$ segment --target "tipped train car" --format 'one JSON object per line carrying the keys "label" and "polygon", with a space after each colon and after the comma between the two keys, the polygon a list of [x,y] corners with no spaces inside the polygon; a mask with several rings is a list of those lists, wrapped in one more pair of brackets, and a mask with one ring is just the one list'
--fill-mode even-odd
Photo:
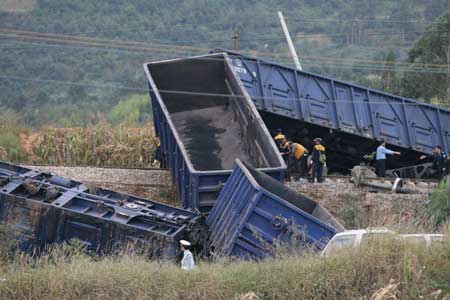
{"label": "tipped train car", "polygon": [[179,239],[190,239],[195,247],[201,249],[207,240],[208,233],[202,217],[196,213],[149,200],[100,188],[89,187],[82,183],[66,178],[6,163],[0,161],[0,221],[10,225],[18,232],[21,250],[43,249],[46,245],[65,242],[75,239],[85,245],[87,249],[97,253],[106,254],[131,246],[144,250],[150,257],[161,258],[176,258],[180,252]]}
{"label": "tipped train car", "polygon": [[222,188],[230,175],[234,160],[238,158],[248,161],[257,168],[280,180],[284,179],[286,166],[260,116],[229,62],[228,54],[221,53],[210,55],[148,63],[143,65],[148,80],[153,111],[153,118],[156,134],[160,139],[161,149],[166,165],[170,168],[173,180],[184,208],[198,210],[204,214],[210,211]]}
{"label": "tipped train car", "polygon": [[285,247],[295,247],[295,250],[321,250],[336,233],[345,230],[343,226],[324,208],[318,203],[300,194],[274,179],[244,162],[237,160],[231,176],[228,180],[213,209],[206,220],[211,233],[209,246],[212,252],[220,256],[230,256],[248,259],[260,260],[268,256],[276,254],[276,244]]}
{"label": "tipped train car", "polygon": [[268,128],[272,131],[281,127],[289,137],[307,146],[311,145],[314,137],[322,137],[327,148],[329,171],[347,174],[353,166],[358,165],[377,148],[377,140],[384,139],[393,148],[402,153],[401,157],[390,157],[389,167],[396,170],[394,175],[402,177],[432,177],[431,165],[419,160],[420,154],[432,154],[436,145],[441,145],[447,154],[450,149],[450,110],[442,107],[398,96],[329,77],[299,70],[265,60],[227,51],[231,59],[231,63],[251,98],[255,104]]}

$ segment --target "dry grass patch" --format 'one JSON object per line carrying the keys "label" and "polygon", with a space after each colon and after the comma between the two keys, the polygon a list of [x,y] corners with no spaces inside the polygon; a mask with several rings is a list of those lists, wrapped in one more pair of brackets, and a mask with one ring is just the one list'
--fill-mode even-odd
{"label": "dry grass patch", "polygon": [[6,280],[0,283],[0,299],[106,299],[240,299],[246,295],[259,299],[370,299],[374,293],[394,282],[396,286],[390,292],[395,294],[396,299],[434,299],[430,295],[440,289],[443,296],[450,291],[450,244],[441,245],[428,249],[418,247],[412,248],[389,240],[357,251],[342,252],[339,256],[324,259],[316,255],[294,256],[269,260],[259,263],[224,260],[216,263],[199,263],[198,269],[191,273],[184,272],[176,265],[170,262],[157,262],[134,256],[120,256],[95,259],[79,254],[61,259],[50,259],[46,256],[36,260],[19,259],[4,269],[2,277]]}
{"label": "dry grass patch", "polygon": [[41,164],[76,166],[97,166],[120,167],[150,167],[153,159],[153,152],[156,142],[152,126],[137,128],[122,126],[115,127],[106,124],[82,128],[47,128],[42,130],[39,137],[35,143],[33,149],[33,155],[36,163]]}

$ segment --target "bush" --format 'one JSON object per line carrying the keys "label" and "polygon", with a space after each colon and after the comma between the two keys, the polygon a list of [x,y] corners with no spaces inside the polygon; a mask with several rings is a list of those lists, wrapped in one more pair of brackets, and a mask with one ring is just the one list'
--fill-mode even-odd
{"label": "bush", "polygon": [[22,161],[26,160],[27,156],[22,146],[20,135],[25,129],[19,125],[20,119],[18,115],[12,110],[6,109],[0,107],[0,155],[1,159],[5,160],[18,161]]}
{"label": "bush", "polygon": [[441,182],[438,190],[434,192],[431,196],[431,201],[428,208],[428,212],[435,217],[437,223],[439,224],[443,223],[449,219],[450,215],[450,175],[446,179]]}
{"label": "bush", "polygon": [[122,100],[115,106],[113,108],[109,114],[109,118],[112,123],[116,125],[121,124],[133,125],[140,124],[147,122],[151,119],[151,103],[148,96],[144,95],[134,95],[126,100]]}
{"label": "bush", "polygon": [[368,218],[367,213],[364,209],[361,204],[361,195],[356,195],[345,193],[338,196],[340,202],[341,200],[339,209],[337,211],[337,217],[344,222],[346,228],[364,228],[369,226],[369,222]]}
{"label": "bush", "polygon": [[11,225],[7,224],[0,224],[0,264],[10,261],[18,247],[18,238],[19,234],[15,227]]}
{"label": "bush", "polygon": [[5,132],[1,132],[0,135],[0,146],[6,150],[6,158],[9,160],[14,161],[18,161],[24,159],[26,156],[22,148],[21,141],[18,135],[17,135],[12,132],[9,131]]}

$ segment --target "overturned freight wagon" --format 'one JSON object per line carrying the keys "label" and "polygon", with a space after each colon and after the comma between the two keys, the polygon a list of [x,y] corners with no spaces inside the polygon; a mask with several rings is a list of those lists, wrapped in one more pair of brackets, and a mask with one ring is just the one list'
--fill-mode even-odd
{"label": "overturned freight wagon", "polygon": [[131,244],[135,247],[145,251],[152,257],[160,257],[175,258],[179,253],[179,240],[184,238],[191,240],[198,249],[202,248],[207,238],[208,233],[201,216],[195,213],[166,205],[153,201],[100,188],[90,188],[82,183],[48,173],[37,171],[6,163],[0,162],[0,220],[4,223],[11,224],[19,234],[20,246],[22,250],[29,250],[42,248],[49,244],[65,242],[74,239],[81,241],[88,249],[100,253],[109,253],[113,251],[120,250]]}
{"label": "overturned freight wagon", "polygon": [[202,212],[209,212],[218,196],[220,191],[230,175],[234,160],[238,158],[248,161],[257,168],[279,180],[283,180],[286,167],[272,139],[255,107],[230,64],[227,54],[220,53],[183,59],[177,59],[143,64],[149,84],[156,135],[160,138],[161,148],[165,162],[171,170],[172,178],[184,207],[190,209],[197,209]]}
{"label": "overturned freight wagon", "polygon": [[[283,128],[288,136],[310,146],[314,137],[322,137],[327,148],[328,166],[332,172],[348,173],[354,165],[359,165],[365,155],[372,153],[377,146],[377,140],[382,138],[393,147],[402,153],[401,158],[390,157],[390,166],[395,169],[424,163],[417,158],[424,153],[431,154],[436,145],[441,145],[447,154],[450,149],[450,109],[387,93],[322,75],[300,70],[265,60],[247,56],[229,51],[230,62],[262,116],[269,129]],[[431,164],[409,170],[410,175],[398,170],[398,174],[418,177],[428,175]]]}
{"label": "overturned freight wagon", "polygon": [[344,227],[325,209],[314,201],[290,189],[281,183],[243,162],[237,160],[232,174],[228,180],[206,221],[210,231],[210,248],[212,252],[221,255],[255,259],[261,259],[271,254],[271,247],[276,243],[291,245],[292,241],[297,241],[296,247],[308,247],[319,250],[324,248],[329,239],[333,237],[335,233],[343,231]]}

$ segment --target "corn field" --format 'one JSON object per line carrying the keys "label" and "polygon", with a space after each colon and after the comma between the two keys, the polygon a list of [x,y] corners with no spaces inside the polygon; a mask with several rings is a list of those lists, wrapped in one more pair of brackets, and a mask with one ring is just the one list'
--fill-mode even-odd
{"label": "corn field", "polygon": [[132,128],[123,126],[115,127],[108,125],[98,125],[96,126],[81,128],[48,128],[41,131],[32,148],[32,160],[38,164],[62,165],[73,166],[96,166],[119,167],[151,167],[153,159],[153,153],[157,142],[151,125],[141,128]]}
{"label": "corn field", "polygon": [[8,159],[8,155],[7,150],[3,147],[0,146],[0,160],[2,160],[6,161]]}

